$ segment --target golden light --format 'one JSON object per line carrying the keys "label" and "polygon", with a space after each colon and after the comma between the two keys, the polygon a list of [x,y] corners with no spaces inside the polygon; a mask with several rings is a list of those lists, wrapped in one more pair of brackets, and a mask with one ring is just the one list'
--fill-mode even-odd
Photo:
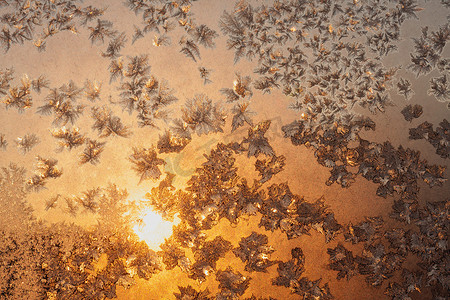
{"label": "golden light", "polygon": [[172,235],[172,229],[173,225],[179,225],[180,220],[176,215],[173,222],[165,220],[157,213],[151,210],[147,210],[144,214],[139,223],[133,227],[133,230],[139,238],[141,240],[145,241],[150,248],[156,251],[161,250],[159,247],[160,244],[164,243],[164,240]]}

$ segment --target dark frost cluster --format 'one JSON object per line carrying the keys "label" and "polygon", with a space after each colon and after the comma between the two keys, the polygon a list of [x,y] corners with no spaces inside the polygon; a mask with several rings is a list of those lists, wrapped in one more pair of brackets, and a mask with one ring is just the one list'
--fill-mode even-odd
{"label": "dark frost cluster", "polygon": [[386,279],[391,277],[396,270],[401,269],[402,263],[404,262],[405,258],[399,254],[392,252],[387,252],[383,244],[379,243],[374,243],[376,244],[366,245],[362,253],[362,256],[357,256],[356,261],[358,265],[358,272],[362,275],[366,275],[366,280],[370,285],[375,286],[380,286]]}
{"label": "dark frost cluster", "polygon": [[414,105],[407,105],[401,112],[405,119],[407,121],[411,122],[413,119],[418,118],[423,114],[423,107],[420,105],[416,104]]}
{"label": "dark frost cluster", "polygon": [[[398,82],[397,83],[397,89],[399,94],[404,96],[405,98],[409,100],[414,93],[414,92],[411,87],[411,83],[408,79],[400,78]],[[407,120],[409,121],[408,118]],[[405,117],[406,119],[406,116]]]}
{"label": "dark frost cluster", "polygon": [[245,138],[242,143],[244,144],[248,144],[247,149],[248,147],[248,157],[254,156],[257,157],[261,154],[263,154],[267,156],[271,156],[275,155],[274,151],[267,138],[265,134],[270,127],[271,121],[264,121],[252,127],[248,131],[248,137]]}
{"label": "dark frost cluster", "polygon": [[371,243],[381,238],[381,229],[383,225],[383,219],[380,217],[366,217],[366,220],[355,225],[350,223],[347,227],[347,229],[344,234],[345,240],[354,243],[352,244],[363,242]]}
{"label": "dark frost cluster", "polygon": [[355,258],[350,250],[346,249],[340,242],[335,248],[328,248],[327,251],[330,257],[330,264],[328,265],[331,270],[338,271],[337,278],[339,280],[345,278],[348,280],[358,273],[356,268],[357,264]]}
{"label": "dark frost cluster", "polygon": [[290,288],[291,293],[300,295],[304,299],[312,300],[315,299],[331,299],[335,298],[331,295],[330,290],[327,284],[320,286],[321,279],[312,281],[306,277],[301,277],[304,270],[305,257],[302,250],[299,248],[292,248],[291,253],[292,259],[286,262],[279,262],[277,272],[278,270],[278,276],[272,280],[272,285],[282,286]]}
{"label": "dark frost cluster", "polygon": [[[431,187],[440,186],[445,182],[444,174],[446,166],[432,165],[420,157],[420,152],[400,146],[396,149],[390,142],[378,143],[368,141],[360,137],[360,131],[364,128],[374,129],[375,125],[370,119],[350,117],[345,123],[335,123],[330,129],[323,131],[323,127],[312,127],[307,120],[299,120],[282,127],[286,138],[290,138],[294,145],[303,145],[314,148],[317,161],[322,165],[331,169],[331,175],[326,184],[338,183],[343,187],[349,187],[356,176],[360,175],[378,185],[377,195],[383,197],[397,193],[404,199],[411,201],[416,200],[419,189],[419,179],[421,179]],[[349,147],[350,141],[357,142],[357,146]],[[353,173],[349,167],[358,167],[357,172]]]}
{"label": "dark frost cluster", "polygon": [[450,158],[450,148],[449,144],[450,138],[450,123],[445,119],[438,125],[434,131],[433,124],[428,122],[424,122],[415,128],[411,128],[409,131],[409,138],[413,140],[426,139],[436,150],[436,154],[440,155],[443,158]]}
{"label": "dark frost cluster", "polygon": [[320,199],[313,203],[308,202],[296,195],[292,194],[287,184],[272,184],[268,189],[267,201],[264,201],[260,210],[262,214],[261,220],[259,225],[269,231],[273,231],[279,229],[286,234],[288,239],[292,239],[304,235],[308,235],[310,230],[313,228],[324,234],[327,242],[333,239],[336,234],[340,231],[342,226],[337,223],[332,212],[328,210],[324,203],[324,199]]}
{"label": "dark frost cluster", "polygon": [[233,249],[233,253],[242,260],[245,264],[245,270],[251,272],[255,271],[260,272],[267,272],[267,268],[276,263],[276,262],[270,260],[270,254],[275,251],[272,246],[267,245],[268,243],[268,237],[263,234],[259,234],[253,231],[250,236],[241,239],[239,243],[239,247]]}
{"label": "dark frost cluster", "polygon": [[282,171],[285,165],[285,158],[283,155],[277,156],[273,155],[270,160],[264,159],[260,160],[258,159],[255,164],[255,168],[259,173],[261,177],[260,182],[264,183],[270,180],[273,176]]}
{"label": "dark frost cluster", "polygon": [[221,291],[216,297],[217,300],[236,299],[240,296],[242,296],[248,287],[250,283],[251,277],[244,276],[239,272],[235,272],[230,266],[225,270],[217,272],[217,281],[219,281],[219,287]]}
{"label": "dark frost cluster", "polygon": [[420,293],[423,285],[422,280],[423,274],[420,272],[412,272],[407,269],[403,269],[402,274],[403,279],[401,283],[395,282],[390,282],[385,292],[386,295],[390,297],[394,300],[405,300],[412,299],[409,294],[415,291]]}

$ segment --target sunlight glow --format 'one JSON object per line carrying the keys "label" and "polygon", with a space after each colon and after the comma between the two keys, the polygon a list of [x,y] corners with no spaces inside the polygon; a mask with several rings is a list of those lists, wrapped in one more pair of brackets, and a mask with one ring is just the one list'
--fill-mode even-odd
{"label": "sunlight glow", "polygon": [[133,227],[133,231],[137,234],[140,239],[141,240],[145,241],[150,248],[156,251],[162,250],[158,246],[163,243],[165,239],[172,235],[172,227],[181,221],[175,215],[174,222],[164,220],[161,216],[152,210],[147,210],[144,214],[140,222]]}

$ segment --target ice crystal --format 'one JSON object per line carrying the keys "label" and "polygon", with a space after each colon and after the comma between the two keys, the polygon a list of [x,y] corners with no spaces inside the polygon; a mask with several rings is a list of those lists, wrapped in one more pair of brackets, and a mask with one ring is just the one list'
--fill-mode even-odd
{"label": "ice crystal", "polygon": [[268,245],[268,239],[266,235],[255,233],[257,232],[253,232],[250,236],[241,239],[239,243],[239,247],[233,249],[233,253],[238,257],[245,263],[245,270],[251,272],[255,271],[262,272],[267,272],[267,268],[276,263],[276,262],[270,260],[270,254],[275,251],[272,247]]}
{"label": "ice crystal", "polygon": [[24,154],[31,151],[31,149],[37,145],[40,141],[40,139],[34,134],[27,134],[22,137],[18,137],[15,142],[18,149],[19,150]]}
{"label": "ice crystal", "polygon": [[225,121],[225,115],[220,107],[216,104],[214,104],[212,99],[207,96],[203,94],[198,94],[193,99],[189,99],[186,103],[184,108],[182,108],[182,120],[188,125],[191,130],[195,132],[199,135],[217,132],[223,132],[223,128]]}
{"label": "ice crystal", "polygon": [[161,172],[158,165],[166,165],[165,161],[157,157],[157,152],[153,149],[139,148],[133,147],[133,154],[130,155],[129,159],[133,164],[133,168],[140,177],[139,184],[144,180],[150,179],[157,180],[161,176]]}

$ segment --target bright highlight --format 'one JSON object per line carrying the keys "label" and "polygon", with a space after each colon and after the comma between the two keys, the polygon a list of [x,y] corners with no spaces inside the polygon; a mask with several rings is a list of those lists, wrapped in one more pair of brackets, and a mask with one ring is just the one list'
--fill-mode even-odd
{"label": "bright highlight", "polygon": [[173,225],[177,225],[179,223],[179,219],[176,216],[174,222],[166,221],[158,214],[153,211],[149,210],[145,214],[142,218],[140,223],[134,226],[133,230],[138,236],[141,240],[145,241],[150,248],[154,250],[160,250],[159,245],[163,243],[165,239],[172,235],[172,229]]}

